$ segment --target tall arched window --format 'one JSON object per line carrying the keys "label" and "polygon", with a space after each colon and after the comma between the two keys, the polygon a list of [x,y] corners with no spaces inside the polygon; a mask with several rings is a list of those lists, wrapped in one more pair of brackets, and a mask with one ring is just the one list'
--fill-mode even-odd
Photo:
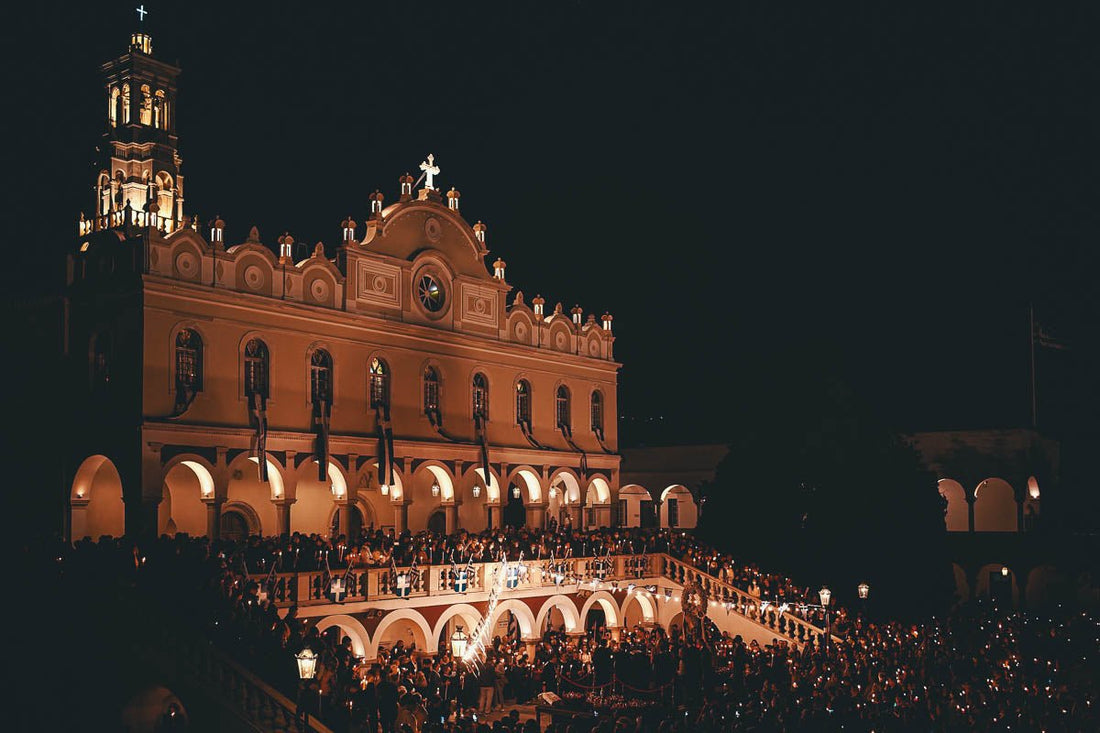
{"label": "tall arched window", "polygon": [[202,391],[203,351],[203,345],[201,337],[196,331],[189,329],[182,329],[177,335],[175,343],[176,388],[195,393]]}
{"label": "tall arched window", "polygon": [[129,124],[131,120],[131,100],[130,87],[128,83],[124,83],[122,86],[122,101],[121,116],[123,124]]}
{"label": "tall arched window", "polygon": [[516,420],[517,424],[530,426],[531,422],[531,389],[529,383],[525,380],[519,380],[516,385]]}
{"label": "tall arched window", "polygon": [[152,125],[152,93],[149,85],[142,85],[140,88],[141,99],[140,100],[140,123],[144,125]]}
{"label": "tall arched window", "polygon": [[473,381],[473,396],[472,404],[474,417],[480,417],[484,420],[487,420],[489,416],[489,389],[488,382],[485,376],[481,372],[474,374]]}
{"label": "tall arched window", "polygon": [[323,349],[316,349],[312,355],[311,360],[311,400],[315,405],[323,401],[332,404],[332,376],[333,366],[332,359],[328,352]]}
{"label": "tall arched window", "polygon": [[571,428],[570,411],[570,396],[568,388],[564,385],[558,387],[556,394],[556,415],[557,427]]}
{"label": "tall arched window", "polygon": [[371,408],[384,407],[389,405],[389,370],[385,361],[376,357],[371,360],[369,371],[369,395]]}
{"label": "tall arched window", "polygon": [[439,375],[435,368],[431,366],[427,366],[424,371],[423,380],[423,407],[425,414],[438,414],[440,401],[440,384]]}
{"label": "tall arched window", "polygon": [[269,381],[268,377],[269,359],[268,350],[265,343],[259,339],[252,339],[245,345],[244,360],[244,378],[245,394],[249,396],[258,394],[265,398],[269,396]]}
{"label": "tall arched window", "polygon": [[592,392],[591,401],[591,428],[594,433],[602,436],[603,430],[603,401],[602,394],[599,390]]}

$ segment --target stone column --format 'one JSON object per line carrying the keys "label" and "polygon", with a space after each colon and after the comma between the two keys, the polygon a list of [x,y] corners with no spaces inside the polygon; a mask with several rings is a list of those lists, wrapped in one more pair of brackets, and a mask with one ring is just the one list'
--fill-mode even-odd
{"label": "stone column", "polygon": [[87,510],[89,498],[73,498],[70,500],[71,508],[70,541],[78,541],[87,535]]}
{"label": "stone column", "polygon": [[210,540],[216,540],[220,538],[220,523],[221,509],[225,499],[211,497],[201,499],[206,506],[207,520],[207,528],[206,532],[207,536]]}
{"label": "stone column", "polygon": [[395,537],[408,528],[408,502],[402,501],[393,503],[394,513],[394,531]]}
{"label": "stone column", "polygon": [[537,642],[541,641],[539,637],[535,636],[533,637],[525,638],[521,639],[524,644],[529,663],[534,664],[535,660]]}
{"label": "stone column", "polygon": [[498,528],[500,526],[501,510],[501,504],[486,504],[487,516],[487,528],[490,529]]}
{"label": "stone column", "polygon": [[966,499],[968,506],[968,531],[972,533],[975,531],[975,507],[976,497],[972,492],[967,492]]}
{"label": "stone column", "polygon": [[445,514],[445,528],[448,535],[452,534],[458,531],[458,508],[457,504],[452,503],[450,504],[445,504],[443,507]]}
{"label": "stone column", "polygon": [[352,504],[349,499],[349,495],[345,495],[334,498],[334,503],[337,509],[339,520],[338,533],[348,537],[350,533],[350,517],[353,510]]}
{"label": "stone column", "polygon": [[546,521],[546,513],[547,505],[543,503],[534,503],[526,505],[526,525],[531,528],[541,529],[545,527]]}
{"label": "stone column", "polygon": [[282,498],[273,500],[272,501],[276,511],[276,533],[280,536],[289,536],[291,525],[291,506],[297,500],[293,499]]}

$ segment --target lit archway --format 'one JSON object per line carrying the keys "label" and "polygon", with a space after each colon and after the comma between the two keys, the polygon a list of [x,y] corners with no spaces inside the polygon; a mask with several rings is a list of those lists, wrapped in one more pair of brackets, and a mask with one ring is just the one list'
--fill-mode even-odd
{"label": "lit archway", "polygon": [[535,625],[535,620],[531,609],[524,603],[516,599],[507,599],[497,605],[490,620],[490,629],[495,628],[503,614],[508,611],[512,612],[517,620],[522,638],[532,638]]}
{"label": "lit archway", "polygon": [[694,528],[697,523],[697,508],[692,494],[684,485],[675,484],[665,488],[661,494],[660,521],[662,527],[675,528]]}
{"label": "lit archway", "polygon": [[390,648],[398,641],[403,641],[406,647],[415,642],[417,649],[422,649],[429,653],[435,653],[435,640],[432,635],[432,630],[422,615],[417,611],[404,608],[388,612],[375,630],[372,642],[369,647],[370,653],[367,658],[376,659],[380,648]]}
{"label": "lit archway", "polygon": [[952,479],[945,478],[938,481],[939,492],[947,502],[947,506],[945,518],[946,528],[948,532],[969,532],[969,512],[964,488],[960,483]]}
{"label": "lit archway", "polygon": [[599,591],[590,595],[582,608],[580,615],[580,621],[584,624],[591,609],[598,604],[603,611],[606,622],[608,628],[621,626],[618,604],[615,598],[611,593],[604,591]]}
{"label": "lit archway", "polygon": [[71,494],[71,535],[74,540],[87,536],[94,539],[103,535],[118,536],[125,534],[125,510],[121,478],[117,469],[111,460],[102,455],[93,455],[83,461],[75,474]]}
{"label": "lit archway", "polygon": [[567,633],[579,630],[581,626],[579,613],[575,604],[569,596],[558,594],[546,599],[540,609],[535,622],[535,628],[538,634],[542,634],[551,618],[551,612],[557,610],[561,617]]}
{"label": "lit archway", "polygon": [[316,624],[317,632],[323,632],[333,627],[337,627],[351,639],[353,654],[358,657],[366,657],[367,652],[370,648],[370,637],[367,631],[359,621],[351,616],[339,614],[326,617]]}
{"label": "lit archway", "polygon": [[460,603],[448,606],[437,621],[432,631],[432,637],[437,645],[437,650],[440,642],[447,642],[453,632],[452,625],[462,625],[466,634],[471,635],[482,618],[480,611],[468,604]]}
{"label": "lit archway", "polygon": [[[229,479],[226,491],[227,506],[234,503],[249,507],[260,527],[274,529],[277,525],[277,518],[272,499],[294,498],[286,496],[282,464],[269,453],[266,458],[267,481],[260,481],[259,460],[255,457],[241,454],[229,464]],[[257,527],[250,527],[252,532],[257,531]]]}
{"label": "lit archway", "polygon": [[974,517],[974,529],[978,532],[1015,532],[1018,528],[1017,506],[1014,491],[1005,480],[997,478],[988,478],[980,483],[975,490]]}
{"label": "lit archway", "polygon": [[317,459],[309,459],[301,463],[296,470],[295,502],[291,511],[290,531],[306,534],[316,534],[327,537],[331,530],[331,521],[335,499],[343,501],[348,497],[348,483],[343,467],[333,460],[328,460],[325,480],[319,479],[319,465]]}
{"label": "lit archway", "polygon": [[542,495],[542,487],[537,473],[529,466],[515,468],[509,475],[509,483],[521,486],[524,490],[524,499],[525,503],[535,503],[541,501]]}
{"label": "lit archway", "polygon": [[161,533],[186,533],[192,536],[201,536],[207,533],[207,511],[203,499],[214,498],[214,481],[211,468],[204,459],[197,456],[188,456],[175,459],[165,466],[164,485],[165,496],[158,511],[158,518]]}
{"label": "lit archway", "polygon": [[633,593],[628,593],[621,606],[621,616],[624,627],[629,628],[643,623],[650,624],[655,622],[657,615],[653,599],[647,591],[635,590]]}

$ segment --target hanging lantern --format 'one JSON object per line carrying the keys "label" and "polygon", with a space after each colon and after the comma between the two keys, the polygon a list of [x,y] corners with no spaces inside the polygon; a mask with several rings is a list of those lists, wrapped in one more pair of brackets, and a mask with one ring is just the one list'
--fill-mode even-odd
{"label": "hanging lantern", "polygon": [[458,625],[451,637],[451,649],[453,657],[459,659],[464,656],[469,637],[464,631],[462,626]]}
{"label": "hanging lantern", "polygon": [[512,494],[514,498],[519,499],[521,498],[521,488],[517,485],[513,485],[512,490]]}
{"label": "hanging lantern", "polygon": [[822,587],[819,592],[819,596],[821,603],[822,607],[828,607],[830,603],[831,597],[831,591],[826,587]]}
{"label": "hanging lantern", "polygon": [[472,494],[474,498],[478,498],[481,493],[481,487],[476,484],[472,488]]}
{"label": "hanging lantern", "polygon": [[1010,571],[1009,570],[1007,566],[1002,566],[1001,571],[1002,578],[1003,577],[1008,577]]}
{"label": "hanging lantern", "polygon": [[437,481],[432,483],[431,489],[431,493],[433,497],[438,497],[440,494],[440,487]]}
{"label": "hanging lantern", "polygon": [[389,493],[389,486],[385,484],[381,484],[383,485],[380,485],[380,492],[383,496],[387,496]]}
{"label": "hanging lantern", "polygon": [[315,675],[316,669],[317,655],[311,651],[307,646],[299,654],[295,655],[297,661],[300,679],[305,680],[313,679]]}
{"label": "hanging lantern", "polygon": [[857,588],[858,592],[858,597],[862,600],[866,600],[869,595],[869,584],[865,583],[860,583]]}

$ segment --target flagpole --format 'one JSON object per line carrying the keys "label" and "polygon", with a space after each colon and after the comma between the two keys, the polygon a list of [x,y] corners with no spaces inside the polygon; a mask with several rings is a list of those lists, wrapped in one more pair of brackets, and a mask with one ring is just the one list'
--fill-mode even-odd
{"label": "flagpole", "polygon": [[1032,429],[1038,430],[1037,421],[1036,366],[1035,353],[1035,327],[1034,306],[1032,302],[1029,302],[1029,322],[1030,326],[1029,333],[1030,370],[1031,382],[1031,399]]}

